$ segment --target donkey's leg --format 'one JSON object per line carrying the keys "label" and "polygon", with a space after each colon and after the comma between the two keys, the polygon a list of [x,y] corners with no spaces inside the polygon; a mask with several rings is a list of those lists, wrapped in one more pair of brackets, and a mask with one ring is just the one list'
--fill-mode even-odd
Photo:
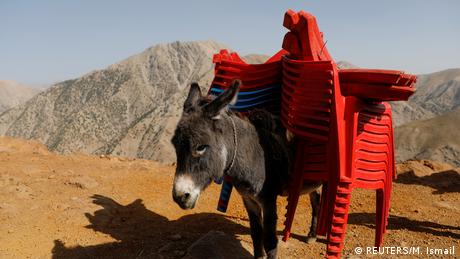
{"label": "donkey's leg", "polygon": [[263,236],[262,219],[261,208],[259,204],[251,199],[247,197],[243,197],[243,201],[246,209],[248,213],[250,223],[251,237],[253,242],[254,252],[254,258],[263,258],[264,254],[263,245]]}
{"label": "donkey's leg", "polygon": [[264,201],[263,208],[263,212],[264,246],[265,250],[268,259],[273,259],[277,258],[277,247],[278,241],[276,233],[277,214],[276,201],[276,195],[275,197]]}
{"label": "donkey's leg", "polygon": [[316,241],[317,236],[316,231],[317,229],[318,217],[320,206],[320,191],[317,189],[309,193],[312,210],[311,221],[311,226],[306,241],[308,243],[312,243]]}

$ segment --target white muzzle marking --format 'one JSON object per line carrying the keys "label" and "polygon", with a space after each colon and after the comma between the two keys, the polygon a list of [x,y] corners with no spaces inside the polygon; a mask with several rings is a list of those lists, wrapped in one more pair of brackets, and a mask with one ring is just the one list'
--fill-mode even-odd
{"label": "white muzzle marking", "polygon": [[190,194],[191,200],[195,200],[199,195],[200,194],[200,190],[195,184],[191,177],[188,175],[181,175],[177,177],[176,178],[174,182],[174,189],[177,195],[183,195],[187,193]]}

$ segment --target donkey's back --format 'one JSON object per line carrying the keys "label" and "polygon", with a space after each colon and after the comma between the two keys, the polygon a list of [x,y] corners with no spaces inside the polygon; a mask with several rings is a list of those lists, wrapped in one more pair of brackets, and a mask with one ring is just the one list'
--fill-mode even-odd
{"label": "donkey's back", "polygon": [[293,151],[292,146],[288,141],[286,137],[286,131],[278,117],[275,116],[267,111],[259,109],[257,109],[249,113],[248,117],[249,121],[253,124],[257,132],[259,138],[259,142],[264,152],[266,175],[263,193],[261,194],[269,194],[266,192],[276,192],[277,195],[281,195],[287,188]]}

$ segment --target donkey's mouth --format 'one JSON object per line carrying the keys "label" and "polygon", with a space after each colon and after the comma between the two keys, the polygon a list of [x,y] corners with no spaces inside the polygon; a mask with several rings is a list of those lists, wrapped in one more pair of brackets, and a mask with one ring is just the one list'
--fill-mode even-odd
{"label": "donkey's mouth", "polygon": [[195,202],[191,204],[180,204],[178,205],[182,208],[181,209],[185,210],[189,210],[194,209],[196,202]]}
{"label": "donkey's mouth", "polygon": [[194,208],[198,199],[199,195],[193,196],[193,197],[190,195],[178,195],[174,193],[173,194],[173,199],[179,206],[181,208],[185,210],[192,209]]}
{"label": "donkey's mouth", "polygon": [[176,202],[179,206],[181,209],[185,210],[194,209],[196,204],[196,200],[192,201],[188,201],[184,202],[180,201],[176,201]]}

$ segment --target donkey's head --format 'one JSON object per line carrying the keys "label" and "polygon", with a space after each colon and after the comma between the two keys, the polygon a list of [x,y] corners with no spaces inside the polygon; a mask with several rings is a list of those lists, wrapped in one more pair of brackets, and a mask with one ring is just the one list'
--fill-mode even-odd
{"label": "donkey's head", "polygon": [[213,180],[223,176],[223,172],[230,162],[226,160],[229,155],[225,143],[228,135],[233,136],[230,122],[222,115],[228,104],[236,97],[241,83],[239,80],[235,80],[228,89],[212,101],[208,101],[202,95],[198,84],[194,83],[191,86],[183,107],[183,113],[175,131],[172,141],[176,152],[177,164],[172,194],[175,202],[183,209],[193,209],[200,194]]}

